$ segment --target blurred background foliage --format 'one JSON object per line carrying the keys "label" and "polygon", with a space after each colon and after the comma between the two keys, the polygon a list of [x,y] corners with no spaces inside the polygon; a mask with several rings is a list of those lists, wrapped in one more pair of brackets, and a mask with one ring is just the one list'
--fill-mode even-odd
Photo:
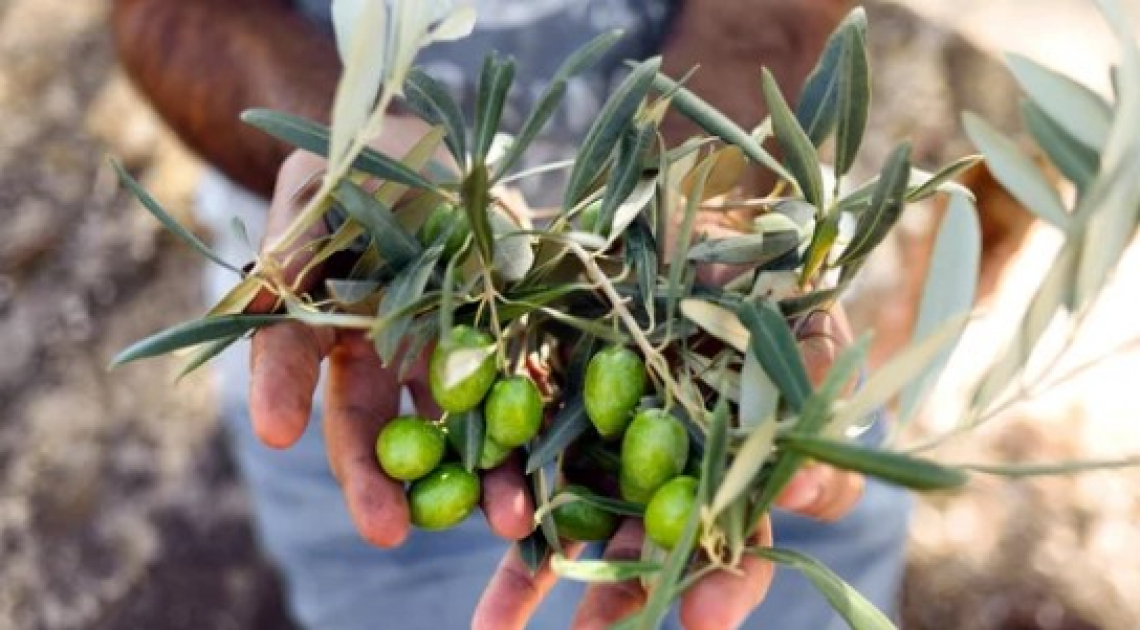
{"label": "blurred background foliage", "polygon": [[[199,312],[198,260],[171,238],[119,188],[103,157],[113,153],[186,223],[200,166],[162,128],[116,68],[105,27],[107,0],[3,0],[0,7],[0,349],[0,629],[287,628],[278,586],[257,551],[249,526],[248,500],[222,445],[208,372],[174,383],[178,361],[164,360],[107,374],[106,360],[129,342]],[[903,599],[905,629],[1126,630],[1140,622],[1140,472],[1129,470],[1041,480],[977,479],[966,491],[921,502],[911,528],[910,561]],[[1113,44],[1091,4],[1077,0],[875,0],[868,3],[876,94],[862,173],[870,172],[899,138],[914,138],[916,164],[930,166],[971,151],[960,129],[958,111],[973,109],[1007,132],[1019,130],[1016,91],[1001,60],[1001,51],[1018,50],[1106,92]],[[1140,452],[1140,405],[1130,393],[1140,368],[1140,320],[1129,310],[1140,286],[1140,250],[1132,247],[1082,339],[1073,365],[1125,345],[1107,362],[937,454],[948,461],[1024,461],[1111,457]],[[978,365],[977,356],[1007,336],[1054,243],[982,172],[969,176],[986,218],[985,316],[972,326],[918,432],[946,426]],[[858,326],[877,328],[876,361],[906,340],[938,207],[910,214],[849,305]]]}

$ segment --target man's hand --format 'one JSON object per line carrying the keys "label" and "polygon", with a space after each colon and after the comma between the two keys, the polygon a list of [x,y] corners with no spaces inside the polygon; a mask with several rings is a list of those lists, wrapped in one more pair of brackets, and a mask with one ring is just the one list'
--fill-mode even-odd
{"label": "man's hand", "polygon": [[[369,339],[362,333],[289,322],[260,330],[254,337],[251,361],[250,413],[256,435],[268,446],[287,449],[301,437],[311,417],[315,389],[320,379],[322,362],[327,358],[322,425],[330,468],[343,490],[348,507],[359,532],[370,543],[387,548],[401,544],[409,531],[409,513],[402,484],[383,474],[374,454],[375,439],[383,425],[400,413],[401,390],[406,386],[422,415],[439,416],[426,383],[426,355],[419,357],[407,381],[400,383],[395,369],[383,366]],[[516,457],[483,475],[482,506],[493,531],[504,538],[518,539],[532,531],[533,509]],[[323,158],[297,151],[282,164],[270,208],[265,243],[272,244],[284,232],[301,208],[297,193],[324,168]],[[396,119],[387,126],[382,150],[399,153],[417,140],[424,128],[411,120]],[[294,254],[283,271],[284,280],[291,283],[310,258]],[[260,295],[250,310],[263,312],[276,306],[274,295]],[[302,238],[302,242],[322,237],[325,227],[318,225]],[[302,280],[302,291],[321,279],[319,271]]]}

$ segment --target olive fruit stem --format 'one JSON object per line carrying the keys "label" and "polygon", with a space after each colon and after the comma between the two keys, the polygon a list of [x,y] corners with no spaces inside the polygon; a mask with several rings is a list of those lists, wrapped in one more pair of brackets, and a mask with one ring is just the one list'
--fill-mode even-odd
{"label": "olive fruit stem", "polygon": [[666,408],[674,395],[693,420],[701,418],[706,411],[702,405],[695,403],[680,393],[684,391],[671,374],[666,360],[645,336],[636,320],[626,307],[624,302],[605,274],[580,244],[568,241],[568,251],[572,252],[582,263],[589,278],[600,287],[616,313],[645,357],[647,365],[666,387]]}

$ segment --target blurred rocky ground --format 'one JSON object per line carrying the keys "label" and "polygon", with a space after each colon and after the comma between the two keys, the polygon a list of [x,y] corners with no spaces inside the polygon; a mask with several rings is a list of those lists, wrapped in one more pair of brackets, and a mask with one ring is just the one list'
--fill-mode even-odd
{"label": "blurred rocky ground", "polygon": [[[176,364],[161,360],[108,373],[106,360],[130,341],[199,313],[198,259],[161,232],[155,222],[120,191],[103,157],[115,154],[170,209],[186,218],[198,167],[151,116],[116,70],[103,25],[106,1],[10,0],[0,3],[0,274],[0,600],[0,629],[287,629],[275,580],[257,552],[248,526],[248,503],[218,432],[210,380],[200,373],[175,383]],[[924,500],[916,515],[904,605],[905,626],[912,629],[1129,630],[1140,623],[1140,474],[1130,470],[1035,481],[978,480],[963,494]],[[984,2],[980,0],[878,0],[870,4],[877,85],[870,153],[862,172],[871,172],[895,139],[915,137],[916,158],[930,166],[970,151],[957,126],[957,111],[974,108],[1007,130],[1017,128],[1015,92],[994,54],[1012,45],[1103,87],[1105,61],[1113,52],[1088,4],[1074,0]],[[939,451],[946,461],[1016,461],[1103,457],[1140,452],[1139,412],[1127,389],[1140,371],[1140,355],[1124,354],[1036,404],[1020,407],[981,433]],[[922,432],[941,430],[952,418],[953,401],[995,338],[1007,333],[1018,303],[1048,255],[1049,234],[1035,229],[1000,279],[987,317],[966,336],[967,352],[951,365],[952,374]],[[1087,358],[1140,333],[1130,312],[1140,277],[1140,256],[1133,254],[1078,348]],[[883,315],[859,304],[882,304],[906,279],[895,273],[932,223],[931,212],[912,216],[898,243],[877,260],[880,282],[866,286],[852,309],[867,323]]]}

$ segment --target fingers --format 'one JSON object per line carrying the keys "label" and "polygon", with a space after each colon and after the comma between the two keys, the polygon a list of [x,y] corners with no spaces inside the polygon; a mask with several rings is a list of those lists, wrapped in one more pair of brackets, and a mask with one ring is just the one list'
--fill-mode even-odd
{"label": "fingers", "polygon": [[409,514],[402,484],[386,476],[377,464],[374,447],[381,426],[399,412],[399,386],[392,372],[383,368],[369,341],[361,333],[343,334],[330,356],[326,387],[324,427],[327,455],[333,474],[341,484],[349,510],[358,531],[369,543],[383,547],[398,546],[407,537]]}
{"label": "fingers", "polygon": [[[682,626],[687,630],[729,630],[739,627],[753,610],[761,603],[767,592],[773,578],[773,568],[770,563],[754,556],[746,554],[741,559],[736,571],[717,570],[704,577],[685,593],[679,605],[679,615]],[[770,546],[772,542],[770,522],[766,517],[761,523],[755,537],[757,543],[762,546]]]}
{"label": "fingers", "polygon": [[[557,580],[547,562],[533,575],[519,554],[518,546],[512,546],[497,568],[477,606],[472,621],[472,630],[513,630],[525,628],[529,619]],[[582,544],[573,544],[563,549],[568,557],[576,557],[582,548]]]}
{"label": "fingers", "polygon": [[502,465],[483,473],[482,481],[483,485],[482,507],[492,531],[497,535],[509,540],[518,540],[530,534],[533,529],[534,508],[532,500],[526,486],[517,454],[512,454]]}
{"label": "fingers", "polygon": [[[588,587],[573,624],[574,630],[600,630],[608,627],[640,609],[645,604],[646,594],[639,581],[635,579],[621,582],[604,584],[593,584]],[[626,519],[608,543],[602,558],[609,560],[640,560],[644,530],[640,519]]]}
{"label": "fingers", "polygon": [[296,442],[302,435],[310,417],[313,394],[320,375],[320,362],[334,342],[331,330],[317,330],[292,321],[260,330],[254,335],[252,343],[249,405],[254,432],[263,443],[274,448],[285,448]]}
{"label": "fingers", "polygon": [[862,496],[864,485],[864,477],[856,473],[839,470],[829,466],[818,464],[813,464],[800,469],[775,501],[776,506],[800,515],[828,522],[838,520],[851,511]]}
{"label": "fingers", "polygon": [[835,360],[842,351],[850,342],[850,333],[845,314],[841,307],[836,306],[826,311],[815,311],[806,316],[798,328],[799,343],[802,357],[810,380],[817,386],[822,383]]}

